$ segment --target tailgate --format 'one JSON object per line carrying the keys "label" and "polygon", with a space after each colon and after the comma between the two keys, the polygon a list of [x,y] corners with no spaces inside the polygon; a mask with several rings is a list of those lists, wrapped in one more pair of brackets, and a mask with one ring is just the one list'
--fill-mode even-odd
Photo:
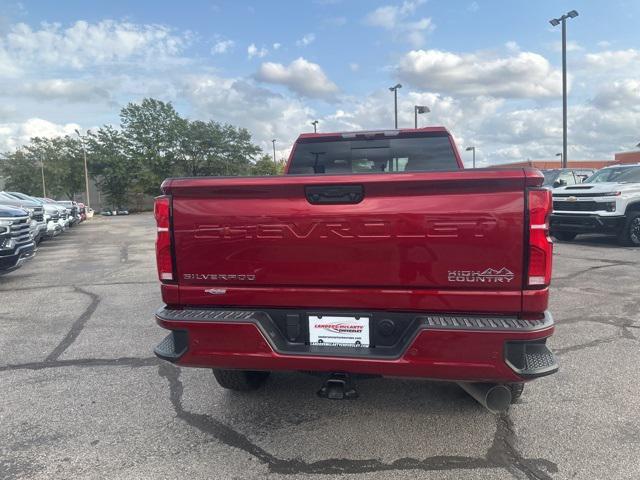
{"label": "tailgate", "polygon": [[[522,289],[525,173],[521,170],[468,170],[455,172],[242,178],[172,179],[163,186],[173,199],[173,222],[177,275],[180,286],[204,287],[200,293],[211,287],[268,288],[270,292],[306,289],[317,292],[343,289],[386,292],[411,292],[415,290],[452,291],[458,290],[518,292]],[[342,187],[350,187],[345,191],[362,191],[362,198],[352,196],[336,204],[315,202],[309,192],[327,189],[329,195]],[[284,294],[278,303],[284,307],[288,302]],[[256,298],[256,305],[266,303]]]}

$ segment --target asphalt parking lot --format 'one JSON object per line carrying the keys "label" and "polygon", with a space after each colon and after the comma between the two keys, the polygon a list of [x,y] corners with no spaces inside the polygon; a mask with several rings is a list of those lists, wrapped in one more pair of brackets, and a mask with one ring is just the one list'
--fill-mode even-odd
{"label": "asphalt parking lot", "polygon": [[455,385],[415,380],[372,379],[359,382],[359,400],[336,402],[317,398],[318,379],[302,374],[274,374],[263,390],[248,394],[230,393],[219,388],[208,370],[176,368],[153,357],[152,349],[165,334],[153,321],[153,312],[160,304],[153,249],[154,227],[152,215],[92,219],[51,241],[43,243],[36,258],[20,270],[0,278],[0,479],[83,478],[190,478],[251,479],[274,478],[429,478],[624,479],[640,477],[640,348],[640,249],[618,247],[613,239],[593,237],[556,245],[552,306],[558,329],[550,344],[559,357],[561,372],[528,385],[521,401],[502,416],[491,415]]}

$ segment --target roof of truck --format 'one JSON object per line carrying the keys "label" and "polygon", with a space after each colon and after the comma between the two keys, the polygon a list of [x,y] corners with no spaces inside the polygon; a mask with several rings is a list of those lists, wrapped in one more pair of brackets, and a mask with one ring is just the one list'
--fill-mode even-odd
{"label": "roof of truck", "polygon": [[445,127],[439,126],[426,127],[417,129],[384,129],[370,130],[348,131],[332,132],[310,133],[303,133],[299,135],[298,139],[320,138],[333,137],[340,137],[354,135],[365,135],[369,134],[373,135],[380,134],[387,136],[394,136],[399,134],[412,133],[444,133],[448,135],[449,131]]}

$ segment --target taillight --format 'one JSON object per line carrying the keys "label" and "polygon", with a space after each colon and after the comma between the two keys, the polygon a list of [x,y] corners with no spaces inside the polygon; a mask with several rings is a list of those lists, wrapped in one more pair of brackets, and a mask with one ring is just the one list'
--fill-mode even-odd
{"label": "taillight", "polygon": [[155,198],[154,211],[157,227],[156,252],[156,256],[158,273],[160,281],[174,281],[171,239],[170,224],[170,210],[171,208],[169,196],[160,196]]}
{"label": "taillight", "polygon": [[553,245],[549,235],[549,229],[548,218],[552,208],[552,195],[550,189],[538,189],[530,188],[528,192],[529,238],[527,285],[530,287],[539,288],[549,286],[551,278]]}

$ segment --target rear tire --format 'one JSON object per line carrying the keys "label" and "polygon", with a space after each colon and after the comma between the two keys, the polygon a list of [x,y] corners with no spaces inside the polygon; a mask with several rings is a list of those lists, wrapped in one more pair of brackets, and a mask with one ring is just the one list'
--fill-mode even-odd
{"label": "rear tire", "polygon": [[213,373],[219,385],[224,388],[235,391],[249,391],[256,390],[264,384],[269,376],[270,372],[258,371],[228,370],[220,369],[213,369]]}
{"label": "rear tire", "polygon": [[513,404],[517,402],[517,401],[521,396],[523,392],[525,384],[526,383],[523,382],[519,383],[515,383],[509,384],[507,385],[510,390],[511,390],[511,397],[512,395],[511,402]]}
{"label": "rear tire", "polygon": [[556,232],[552,233],[553,237],[561,241],[570,241],[574,240],[577,235],[577,233],[573,232],[559,231],[561,232]]}
{"label": "rear tire", "polygon": [[635,212],[628,215],[627,219],[624,226],[618,235],[618,241],[621,246],[640,246],[640,212]]}

